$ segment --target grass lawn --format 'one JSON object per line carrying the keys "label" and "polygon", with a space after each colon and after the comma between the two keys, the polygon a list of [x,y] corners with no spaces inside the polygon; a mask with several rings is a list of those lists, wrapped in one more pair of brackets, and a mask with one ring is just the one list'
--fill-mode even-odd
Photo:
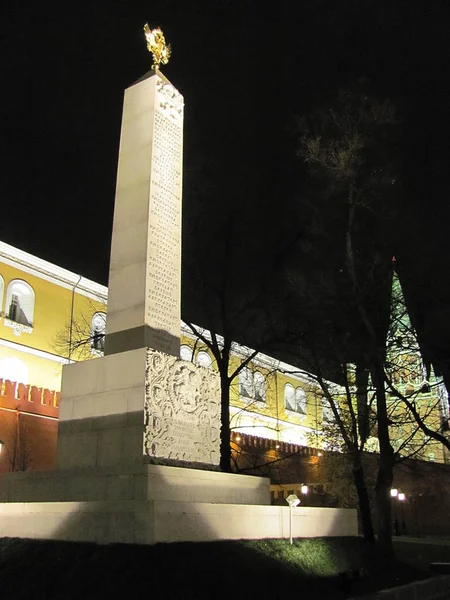
{"label": "grass lawn", "polygon": [[[157,544],[153,546],[110,545],[106,546],[84,543],[59,542],[5,538],[0,540],[0,598],[40,600],[67,599],[140,598],[144,596],[151,600],[174,598],[181,600],[195,598],[213,600],[225,598],[241,598],[246,600],[302,598],[339,599],[397,585],[428,576],[427,564],[432,560],[449,560],[450,556],[447,546],[432,546],[432,553],[427,544],[399,542],[395,547],[401,560],[383,560],[359,538],[321,538],[296,540],[293,546],[283,540]],[[356,577],[356,572],[344,577],[343,572],[360,569],[364,570],[363,577]]]}

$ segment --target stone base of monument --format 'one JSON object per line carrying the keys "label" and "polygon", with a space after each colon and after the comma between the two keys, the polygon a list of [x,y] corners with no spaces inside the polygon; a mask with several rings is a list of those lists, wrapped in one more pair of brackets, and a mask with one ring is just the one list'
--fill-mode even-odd
{"label": "stone base of monument", "polygon": [[[289,536],[289,508],[270,506],[269,479],[218,472],[218,378],[214,373],[156,351],[143,348],[64,367],[58,439],[57,470],[51,472],[7,473],[0,477],[0,536],[23,537],[109,543],[117,542],[150,544],[162,541],[191,541]],[[356,510],[301,508],[293,512],[293,534],[297,536],[340,535],[357,535]],[[148,463],[159,461],[185,463],[183,467]]]}
{"label": "stone base of monument", "polygon": [[148,348],[142,348],[66,366],[63,371],[58,437],[57,464],[59,468],[124,466],[137,469],[144,462],[155,462],[215,470],[219,468],[220,400],[220,380],[218,374],[210,370]]}
{"label": "stone base of monument", "polygon": [[[0,503],[0,537],[17,537],[107,543],[153,544],[159,542],[229,540],[238,539],[285,538],[290,536],[289,507],[198,503],[156,500],[146,501],[30,502]],[[292,516],[292,533],[294,537],[341,536],[357,535],[356,511],[352,509],[308,508],[294,508]]]}
{"label": "stone base of monument", "polygon": [[0,483],[0,502],[90,502],[94,501],[127,502],[146,502],[150,501],[260,505],[270,504],[269,482],[266,478],[184,468],[142,464],[139,468],[79,468],[29,473],[21,472],[1,474]]}

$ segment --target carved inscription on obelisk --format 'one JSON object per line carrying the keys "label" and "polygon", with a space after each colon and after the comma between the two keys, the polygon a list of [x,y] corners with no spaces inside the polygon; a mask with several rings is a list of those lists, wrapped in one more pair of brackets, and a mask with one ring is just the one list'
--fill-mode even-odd
{"label": "carved inscription on obelisk", "polygon": [[179,357],[180,321],[181,223],[183,129],[183,97],[172,85],[158,77],[156,85],[150,194],[149,237],[146,295],[146,321],[150,328],[149,347]]}

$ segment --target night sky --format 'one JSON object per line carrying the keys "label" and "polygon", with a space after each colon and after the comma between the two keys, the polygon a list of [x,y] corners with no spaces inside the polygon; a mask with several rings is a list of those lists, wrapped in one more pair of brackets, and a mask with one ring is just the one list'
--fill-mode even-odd
{"label": "night sky", "polygon": [[[174,51],[170,63],[161,70],[185,96],[185,165],[184,210],[187,216],[204,195],[193,192],[212,181],[223,191],[259,209],[268,219],[284,218],[277,208],[295,200],[302,183],[293,125],[295,116],[311,110],[321,97],[361,77],[369,79],[374,90],[398,103],[404,117],[403,147],[404,217],[397,223],[402,233],[402,259],[407,273],[412,273],[417,259],[426,256],[414,286],[426,288],[433,284],[441,290],[437,303],[442,314],[448,298],[448,253],[450,134],[450,48],[448,34],[450,12],[447,1],[340,0],[280,1],[269,4],[242,1],[136,2],[116,0],[72,3],[36,1],[7,2],[2,17],[3,24],[2,193],[1,240],[107,285],[107,278],[123,91],[152,67],[142,29],[145,22],[162,28]],[[219,202],[212,192],[210,203]]]}

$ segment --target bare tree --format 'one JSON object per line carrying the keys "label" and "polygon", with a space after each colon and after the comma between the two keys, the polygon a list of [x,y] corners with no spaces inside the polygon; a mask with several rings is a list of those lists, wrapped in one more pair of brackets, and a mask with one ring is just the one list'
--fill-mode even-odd
{"label": "bare tree", "polygon": [[72,360],[81,361],[103,355],[104,349],[106,326],[106,305],[102,298],[96,302],[90,300],[87,310],[68,321],[63,328],[57,331],[52,344],[55,352]]}
{"label": "bare tree", "polygon": [[369,372],[375,389],[376,410],[380,457],[376,488],[379,542],[387,553],[392,552],[390,491],[393,478],[394,451],[390,442],[384,371],[388,319],[387,308],[390,289],[386,286],[389,258],[393,251],[386,242],[387,215],[392,213],[398,177],[395,158],[398,136],[398,120],[392,105],[385,101],[380,101],[359,90],[348,89],[341,92],[335,102],[318,110],[300,123],[301,133],[300,155],[309,166],[311,175],[320,177],[320,186],[328,210],[337,216],[338,231],[342,238],[342,270],[347,286],[344,300],[352,310],[352,320],[347,321],[349,340],[348,347],[353,349],[358,369]]}

